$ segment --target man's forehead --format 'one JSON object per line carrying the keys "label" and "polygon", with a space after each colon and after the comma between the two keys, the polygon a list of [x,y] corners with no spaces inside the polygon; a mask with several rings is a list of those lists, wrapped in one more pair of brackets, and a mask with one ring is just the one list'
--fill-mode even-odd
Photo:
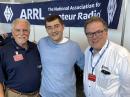
{"label": "man's forehead", "polygon": [[53,25],[60,24],[59,20],[57,19],[49,22],[46,22],[47,27],[49,25]]}

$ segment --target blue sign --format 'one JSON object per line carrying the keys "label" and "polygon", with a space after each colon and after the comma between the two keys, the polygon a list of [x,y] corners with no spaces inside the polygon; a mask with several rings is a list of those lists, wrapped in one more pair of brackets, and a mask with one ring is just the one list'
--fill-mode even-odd
{"label": "blue sign", "polygon": [[97,16],[101,17],[108,23],[109,27],[110,28],[117,29],[118,24],[119,20],[122,3],[122,0],[78,0],[80,1],[74,0],[62,1],[58,0],[60,1],[52,1],[36,3],[18,4],[6,4],[0,3],[0,22],[5,23],[10,23],[16,18],[24,18],[28,20],[31,24],[40,25],[44,25],[44,20],[46,16],[53,14],[57,14],[64,20],[65,24],[65,26],[70,27],[82,27],[84,26],[84,22],[89,18],[93,16]]}

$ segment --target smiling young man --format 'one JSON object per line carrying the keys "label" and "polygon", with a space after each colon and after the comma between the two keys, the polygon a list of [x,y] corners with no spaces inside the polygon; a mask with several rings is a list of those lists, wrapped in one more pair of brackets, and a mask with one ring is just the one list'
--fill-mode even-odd
{"label": "smiling young man", "polygon": [[108,40],[108,29],[107,25],[103,19],[99,17],[92,17],[86,21],[84,26],[84,30],[87,38],[90,45],[91,46],[87,48],[85,52],[85,58],[84,77],[84,90],[86,97],[130,97],[130,54],[125,48],[118,45]]}
{"label": "smiling young man", "polygon": [[80,48],[78,44],[71,40],[63,36],[64,26],[63,20],[57,15],[50,15],[52,16],[48,16],[45,21],[45,27],[48,34],[48,36],[43,38],[39,41],[38,46],[40,53],[43,68],[42,71],[42,81],[40,91],[41,96],[44,97],[76,97],[76,84],[75,86],[76,81],[74,69],[74,64],[77,64],[82,70],[84,66],[84,54],[82,53]]}
{"label": "smiling young man", "polygon": [[21,19],[17,18],[19,19],[15,19],[12,24],[12,33],[13,37],[10,42],[6,44],[2,47],[0,49],[0,97],[39,97],[39,92],[41,77],[41,65],[40,56],[37,47],[37,45],[29,41],[30,29],[30,23],[25,19]]}

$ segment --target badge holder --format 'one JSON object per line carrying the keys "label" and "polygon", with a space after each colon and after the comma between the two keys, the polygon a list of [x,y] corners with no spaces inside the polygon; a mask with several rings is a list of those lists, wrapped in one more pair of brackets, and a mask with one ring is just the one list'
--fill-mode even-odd
{"label": "badge holder", "polygon": [[89,73],[88,76],[88,80],[95,82],[96,80],[96,75],[95,75],[91,73]]}
{"label": "badge holder", "polygon": [[22,54],[18,54],[18,51],[16,51],[14,56],[13,57],[15,62],[20,61],[24,59]]}

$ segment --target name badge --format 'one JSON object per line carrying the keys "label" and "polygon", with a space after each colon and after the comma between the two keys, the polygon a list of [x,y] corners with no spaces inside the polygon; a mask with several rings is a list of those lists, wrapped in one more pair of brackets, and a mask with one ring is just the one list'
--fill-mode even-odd
{"label": "name badge", "polygon": [[95,82],[96,80],[96,75],[89,73],[88,76],[88,80]]}
{"label": "name badge", "polygon": [[18,54],[18,52],[15,53],[17,54],[13,56],[15,62],[20,61],[24,59],[22,54]]}

